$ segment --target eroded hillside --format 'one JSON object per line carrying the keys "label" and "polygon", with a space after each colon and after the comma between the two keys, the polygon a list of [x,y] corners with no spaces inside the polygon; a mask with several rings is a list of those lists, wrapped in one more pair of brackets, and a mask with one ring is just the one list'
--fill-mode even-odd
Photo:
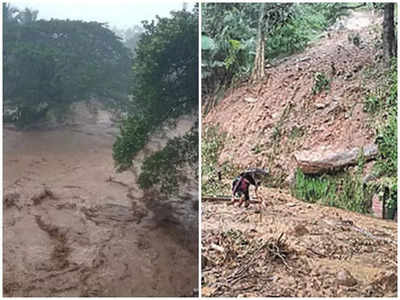
{"label": "eroded hillside", "polygon": [[[381,50],[377,48],[377,40],[380,33],[378,29],[382,21],[372,14],[363,12],[344,22],[340,30],[331,30],[304,52],[272,64],[267,70],[267,78],[260,83],[243,85],[227,92],[226,96],[204,117],[203,124],[204,128],[218,126],[220,130],[227,133],[225,146],[219,159],[220,164],[227,162],[244,167],[251,165],[264,166],[270,168],[278,183],[288,182],[296,167],[293,155],[296,151],[315,150],[321,147],[332,149],[347,149],[363,146],[374,141],[375,131],[368,120],[369,116],[363,109],[363,99],[376,85],[379,79]],[[329,80],[329,90],[324,90],[314,95],[312,90],[315,84],[315,78],[319,73]],[[354,44],[354,37],[358,37],[359,45]]]}

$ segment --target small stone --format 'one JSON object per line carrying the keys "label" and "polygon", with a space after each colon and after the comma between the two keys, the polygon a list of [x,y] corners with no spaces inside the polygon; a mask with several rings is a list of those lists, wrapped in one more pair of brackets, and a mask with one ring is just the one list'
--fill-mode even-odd
{"label": "small stone", "polygon": [[326,107],[328,105],[325,103],[316,103],[315,105],[317,109],[322,109]]}
{"label": "small stone", "polygon": [[294,232],[295,236],[302,236],[308,234],[309,232],[305,226],[301,224],[300,224],[296,226],[295,225]]}
{"label": "small stone", "polygon": [[353,286],[357,284],[357,281],[348,270],[344,269],[345,270],[342,270],[337,273],[336,280],[339,285],[341,285],[349,287]]}
{"label": "small stone", "polygon": [[251,97],[248,97],[244,98],[245,101],[249,103],[254,103],[258,100],[255,98]]}

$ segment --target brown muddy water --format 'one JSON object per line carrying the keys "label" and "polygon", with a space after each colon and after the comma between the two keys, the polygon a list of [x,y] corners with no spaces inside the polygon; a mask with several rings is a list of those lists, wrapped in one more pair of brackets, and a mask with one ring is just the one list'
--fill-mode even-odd
{"label": "brown muddy water", "polygon": [[[189,296],[198,283],[198,268],[197,239],[189,236],[198,236],[184,230],[179,225],[157,215],[146,206],[143,193],[135,184],[135,172],[115,173],[112,157],[112,146],[117,130],[110,120],[98,113],[95,119],[89,117],[83,121],[73,123],[66,127],[49,130],[16,131],[10,128],[4,128],[3,221],[3,277],[3,296]],[[159,135],[152,139],[146,149],[147,153],[161,147],[166,141],[166,135]],[[191,120],[181,120],[175,134],[180,134],[192,126]],[[197,183],[192,186],[191,196],[197,197]]]}

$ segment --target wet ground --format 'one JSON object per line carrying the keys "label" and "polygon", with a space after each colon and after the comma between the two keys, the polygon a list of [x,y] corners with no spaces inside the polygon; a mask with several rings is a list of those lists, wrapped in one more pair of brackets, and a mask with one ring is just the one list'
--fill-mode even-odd
{"label": "wet ground", "polygon": [[330,207],[302,202],[290,196],[285,190],[262,188],[258,193],[262,198],[265,205],[253,204],[248,208],[234,206],[227,202],[220,201],[216,202],[207,201],[202,203],[202,296],[253,297],[283,296],[288,297],[360,297],[364,296],[383,297],[395,297],[397,293],[397,223]]}

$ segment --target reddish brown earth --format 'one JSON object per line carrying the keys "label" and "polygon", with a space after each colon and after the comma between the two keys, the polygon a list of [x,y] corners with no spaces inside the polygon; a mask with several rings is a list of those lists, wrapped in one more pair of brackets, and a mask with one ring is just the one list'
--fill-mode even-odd
{"label": "reddish brown earth", "polygon": [[[220,163],[227,161],[239,166],[246,167],[255,165],[269,167],[276,178],[283,181],[294,172],[296,165],[293,155],[296,151],[311,150],[322,148],[346,150],[374,142],[375,132],[368,120],[370,116],[363,111],[363,100],[367,94],[377,83],[376,76],[381,65],[374,60],[379,51],[374,47],[379,33],[374,29],[381,28],[381,19],[367,13],[359,13],[345,22],[348,27],[357,29],[345,29],[338,31],[332,31],[303,52],[278,63],[267,69],[267,79],[257,84],[243,84],[238,88],[230,90],[227,94],[203,119],[203,128],[218,126],[227,136],[225,147],[219,159]],[[330,80],[330,90],[313,96],[314,76],[316,72],[324,73]],[[349,35],[357,33],[360,35],[361,44],[360,48],[348,41]],[[273,138],[278,130],[281,136]],[[336,71],[333,75],[332,63]],[[363,26],[355,26],[354,22]],[[361,20],[359,23],[353,20]]]}
{"label": "reddish brown earth", "polygon": [[[222,201],[202,202],[202,295],[208,297],[266,297],[270,296],[305,297],[341,297],[382,296],[393,297],[397,296],[397,223],[330,207],[305,203],[293,198],[288,190],[283,189],[261,188],[258,193],[266,204],[261,210],[254,204],[248,209],[230,205]],[[225,162],[241,167],[267,167],[278,184],[286,187],[293,176],[296,164],[293,154],[297,151],[326,149],[335,150],[344,150],[362,146],[375,141],[373,122],[379,122],[363,111],[363,101],[368,92],[381,83],[382,63],[378,59],[380,51],[375,45],[382,31],[381,18],[367,12],[357,12],[351,18],[344,20],[345,28],[331,31],[303,52],[279,62],[272,62],[272,66],[266,70],[268,75],[263,82],[256,84],[244,83],[235,89],[231,89],[203,119],[203,132],[217,125],[227,136],[219,161],[220,165]],[[315,72],[325,73],[331,81],[330,90],[312,95]],[[356,33],[360,35],[361,44],[358,48],[348,38]],[[224,186],[230,186],[231,180],[223,177],[222,182]]]}
{"label": "reddish brown earth", "polygon": [[[4,129],[4,140],[3,261],[3,292],[5,296],[172,296],[191,295],[198,282],[197,240],[192,238],[179,226],[168,221],[148,208],[145,197],[135,184],[136,176],[134,172],[115,174],[112,156],[112,146],[117,130],[105,112],[99,112],[94,119],[89,115],[79,117],[79,122],[64,128],[20,132],[10,129]],[[167,141],[163,135],[154,137],[146,148],[147,153],[159,148]],[[184,120],[176,127],[183,132],[191,127],[191,122]]]}

